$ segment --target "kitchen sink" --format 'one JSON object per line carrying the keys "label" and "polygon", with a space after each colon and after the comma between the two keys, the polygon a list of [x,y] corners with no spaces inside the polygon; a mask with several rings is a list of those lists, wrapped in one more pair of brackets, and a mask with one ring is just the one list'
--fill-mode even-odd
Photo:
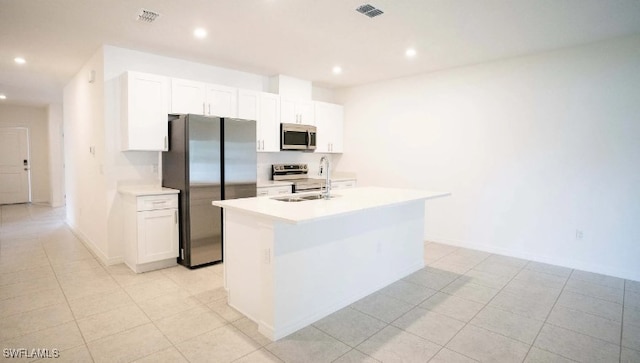
{"label": "kitchen sink", "polygon": [[[325,198],[321,195],[317,194],[312,194],[314,195],[308,195],[300,197],[301,199],[308,200],[314,200],[323,199]],[[334,198],[339,196],[337,195],[331,195],[329,199],[333,199]]]}
{"label": "kitchen sink", "polygon": [[[319,200],[324,199],[322,195],[320,194],[310,194],[312,195],[295,196],[275,197],[271,198],[271,199],[279,201],[288,202],[299,202],[313,200]],[[331,194],[330,199],[332,199],[339,196],[340,195],[332,195]]]}

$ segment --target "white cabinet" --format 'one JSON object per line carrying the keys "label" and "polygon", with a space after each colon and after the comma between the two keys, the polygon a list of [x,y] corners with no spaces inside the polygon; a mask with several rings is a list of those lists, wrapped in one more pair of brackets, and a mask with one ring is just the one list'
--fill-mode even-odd
{"label": "white cabinet", "polygon": [[317,144],[315,152],[324,153],[343,153],[343,148],[344,108],[340,105],[322,102],[314,102],[315,123],[317,128]]}
{"label": "white cabinet", "polygon": [[205,100],[207,107],[206,114],[212,116],[236,118],[237,116],[237,88],[218,85],[214,85],[208,84],[206,87],[206,95]]}
{"label": "white cabinet", "polygon": [[161,76],[136,72],[126,72],[122,75],[121,131],[121,141],[120,146],[123,151],[131,150],[152,151],[166,151],[167,147],[168,121],[167,122],[168,106],[169,78]]}
{"label": "white cabinet", "polygon": [[195,81],[179,79],[171,79],[171,113],[178,114],[188,114],[186,113],[205,115],[205,100],[206,86],[204,83]]}
{"label": "white cabinet", "polygon": [[238,108],[238,118],[242,119],[251,120],[256,120],[257,122],[259,110],[260,92],[256,91],[239,89],[238,92]]}
{"label": "white cabinet", "polygon": [[312,125],[315,124],[314,120],[313,103],[310,101],[289,99],[287,98],[281,98],[280,106],[281,104],[281,115],[280,119],[282,123],[292,123]]}
{"label": "white cabinet", "polygon": [[276,152],[280,151],[279,135],[280,129],[280,100],[279,96],[274,94],[247,90],[238,90],[238,118],[245,119],[256,120],[256,133],[257,137],[256,148],[257,152]]}
{"label": "white cabinet", "polygon": [[352,180],[351,180],[331,181],[331,186],[332,190],[339,189],[353,188],[356,187],[356,180],[354,179]]}
{"label": "white cabinet", "polygon": [[258,187],[257,190],[257,196],[273,196],[278,195],[291,194],[292,192],[292,186],[290,185],[278,185],[276,186],[268,186]]}
{"label": "white cabinet", "polygon": [[125,263],[136,273],[144,272],[176,265],[179,252],[179,236],[178,199],[177,194],[164,194],[160,195],[129,196],[125,198],[124,223]]}
{"label": "white cabinet", "polygon": [[210,84],[194,81],[175,78],[171,80],[171,113],[182,114],[188,113],[224,117],[237,117],[237,88]]}
{"label": "white cabinet", "polygon": [[258,122],[258,139],[262,142],[258,150],[258,151],[269,152],[276,152],[280,151],[280,98],[278,95],[267,93],[260,93],[260,102]]}

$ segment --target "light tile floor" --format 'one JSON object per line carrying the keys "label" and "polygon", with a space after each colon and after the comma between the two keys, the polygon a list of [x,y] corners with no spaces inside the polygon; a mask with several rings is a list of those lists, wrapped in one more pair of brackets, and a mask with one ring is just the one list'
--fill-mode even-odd
{"label": "light tile floor", "polygon": [[59,349],[60,357],[57,362],[332,362],[572,362],[640,362],[640,282],[627,280],[434,243],[425,243],[425,268],[275,343],[260,335],[255,324],[227,305],[220,265],[194,270],[178,267],[136,275],[123,265],[103,267],[64,224],[64,210],[31,205],[0,206],[0,345],[3,349],[2,359],[14,362],[34,360],[7,358],[5,349],[32,348]]}

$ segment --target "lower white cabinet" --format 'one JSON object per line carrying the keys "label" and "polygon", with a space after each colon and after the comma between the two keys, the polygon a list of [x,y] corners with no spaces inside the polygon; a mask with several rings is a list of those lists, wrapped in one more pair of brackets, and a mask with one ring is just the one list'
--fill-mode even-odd
{"label": "lower white cabinet", "polygon": [[350,180],[332,181],[331,183],[331,187],[333,190],[337,189],[341,189],[352,188],[356,187],[356,180],[354,179],[355,180]]}
{"label": "lower white cabinet", "polygon": [[271,196],[287,194],[291,194],[292,192],[292,186],[290,185],[280,185],[278,186],[272,186],[258,187],[257,190],[257,196]]}
{"label": "lower white cabinet", "polygon": [[179,252],[179,233],[178,200],[177,194],[163,194],[159,195],[129,196],[125,200],[124,232],[125,252],[125,262],[135,273],[140,273],[176,265]]}

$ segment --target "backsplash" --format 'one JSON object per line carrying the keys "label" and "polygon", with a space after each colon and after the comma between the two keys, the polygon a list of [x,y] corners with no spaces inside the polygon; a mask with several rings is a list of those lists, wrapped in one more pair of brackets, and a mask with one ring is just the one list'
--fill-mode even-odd
{"label": "backsplash", "polygon": [[312,177],[317,176],[319,172],[319,164],[321,156],[327,156],[329,159],[332,171],[335,170],[334,158],[335,154],[326,154],[308,153],[296,151],[283,151],[276,153],[257,153],[257,176],[258,180],[271,180],[271,168],[272,164],[301,163],[306,163],[309,167],[309,176]]}

